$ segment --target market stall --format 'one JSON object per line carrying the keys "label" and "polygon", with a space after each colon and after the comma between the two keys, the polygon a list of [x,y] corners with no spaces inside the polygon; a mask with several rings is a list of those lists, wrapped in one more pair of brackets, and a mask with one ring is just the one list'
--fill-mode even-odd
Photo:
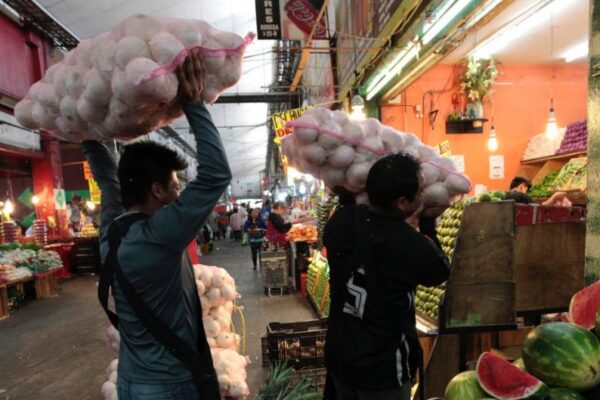
{"label": "market stall", "polygon": [[41,246],[36,244],[1,244],[0,249],[0,319],[8,318],[11,309],[19,308],[26,299],[28,290],[33,292],[36,299],[43,299],[58,296],[58,273],[63,266],[60,256],[56,251],[46,250]]}

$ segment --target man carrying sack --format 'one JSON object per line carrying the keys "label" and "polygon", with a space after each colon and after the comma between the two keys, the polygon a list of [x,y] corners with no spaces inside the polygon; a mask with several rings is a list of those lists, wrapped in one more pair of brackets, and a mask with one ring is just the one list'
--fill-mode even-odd
{"label": "man carrying sack", "polygon": [[[182,106],[195,136],[198,162],[197,176],[181,193],[176,172],[187,168],[187,163],[175,152],[154,142],[139,142],[126,146],[117,167],[107,148],[95,141],[83,141],[82,149],[102,192],[102,216],[100,232],[100,250],[103,264],[99,286],[99,298],[113,325],[118,328],[121,336],[118,370],[118,396],[120,400],[156,399],[217,400],[221,397],[209,347],[206,340],[192,266],[185,248],[196,236],[231,180],[231,174],[221,140],[207,109],[199,99],[202,92],[204,76],[200,58],[193,52],[178,69],[178,77]],[[108,295],[110,287],[115,300],[116,314],[108,309]]]}

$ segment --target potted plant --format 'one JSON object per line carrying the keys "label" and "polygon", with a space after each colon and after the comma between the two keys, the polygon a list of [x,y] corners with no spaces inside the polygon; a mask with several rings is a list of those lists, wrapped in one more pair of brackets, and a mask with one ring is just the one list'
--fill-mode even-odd
{"label": "potted plant", "polygon": [[493,91],[492,86],[496,79],[498,72],[495,63],[493,59],[475,59],[471,57],[464,61],[465,67],[464,73],[460,78],[460,91],[468,100],[467,109],[466,113],[468,118],[483,118],[483,101],[489,98]]}

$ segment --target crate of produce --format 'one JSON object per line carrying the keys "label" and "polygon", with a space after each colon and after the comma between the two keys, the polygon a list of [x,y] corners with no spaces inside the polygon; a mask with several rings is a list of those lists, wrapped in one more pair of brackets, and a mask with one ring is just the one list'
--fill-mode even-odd
{"label": "crate of produce", "polygon": [[262,347],[263,365],[268,365],[277,361],[284,362],[295,368],[322,366],[324,362],[324,354],[327,319],[318,319],[316,320],[303,321],[288,323],[271,322],[267,326],[267,333],[262,340]]}
{"label": "crate of produce", "polygon": [[261,270],[263,286],[266,288],[282,288],[288,286],[288,257],[286,252],[274,252],[279,253],[283,255],[273,256],[261,257]]}

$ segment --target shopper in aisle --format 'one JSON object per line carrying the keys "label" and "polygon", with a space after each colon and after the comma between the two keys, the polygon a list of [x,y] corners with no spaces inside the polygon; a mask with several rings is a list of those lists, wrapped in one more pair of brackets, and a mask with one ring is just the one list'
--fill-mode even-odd
{"label": "shopper in aisle", "polygon": [[218,217],[217,220],[218,228],[220,237],[224,240],[227,240],[227,228],[229,224],[229,218],[226,212],[221,212]]}
{"label": "shopper in aisle", "polygon": [[[505,198],[507,200],[513,200],[517,203],[529,204],[533,203],[533,199],[526,193],[532,188],[532,184],[528,179],[518,176],[511,180],[510,189]],[[547,200],[540,204],[546,206],[557,206],[568,207],[572,206],[565,192],[556,192]]]}
{"label": "shopper in aisle", "polygon": [[233,236],[233,240],[238,242],[241,240],[242,226],[244,220],[241,219],[241,216],[238,208],[236,206],[233,210],[233,212],[230,217],[230,225]]}
{"label": "shopper in aisle", "polygon": [[255,207],[251,212],[249,217],[244,225],[244,232],[248,234],[253,265],[253,269],[256,270],[260,262],[260,257],[261,249],[267,228],[264,222],[260,216],[260,209]]}
{"label": "shopper in aisle", "polygon": [[246,203],[241,203],[241,204],[238,211],[240,215],[240,219],[243,223],[244,222],[247,220],[248,216],[247,206]]}
{"label": "shopper in aisle", "polygon": [[[375,163],[369,173],[366,185],[370,206],[347,205],[338,208],[326,226],[324,236],[330,268],[330,283],[331,303],[326,344],[326,366],[334,381],[338,399],[408,400],[421,352],[415,326],[415,289],[417,285],[433,286],[443,283],[449,276],[449,264],[436,238],[435,220],[447,207],[421,209],[422,180],[419,163],[408,155],[398,154],[384,157]],[[419,212],[419,232],[408,225],[404,219]]]}
{"label": "shopper in aisle", "polygon": [[[201,310],[192,267],[186,248],[199,232],[223,192],[231,182],[231,174],[219,134],[206,107],[199,99],[202,92],[203,72],[200,57],[193,52],[177,71],[183,110],[195,135],[198,165],[196,178],[180,193],[176,172],[187,168],[185,160],[169,148],[153,142],[139,142],[126,146],[117,166],[109,150],[97,141],[83,141],[82,149],[102,192],[102,211],[100,245],[103,267],[99,288],[101,302],[114,325],[118,324],[121,340],[118,369],[118,395],[120,400],[134,400],[151,397],[212,400],[220,399],[220,393],[201,319]],[[107,309],[108,291],[111,285],[117,316]],[[114,283],[111,271],[116,271]]]}
{"label": "shopper in aisle", "polygon": [[208,223],[211,229],[213,236],[215,240],[220,240],[220,232],[218,224],[218,220],[219,214],[214,210],[213,210],[210,215],[208,219]]}

